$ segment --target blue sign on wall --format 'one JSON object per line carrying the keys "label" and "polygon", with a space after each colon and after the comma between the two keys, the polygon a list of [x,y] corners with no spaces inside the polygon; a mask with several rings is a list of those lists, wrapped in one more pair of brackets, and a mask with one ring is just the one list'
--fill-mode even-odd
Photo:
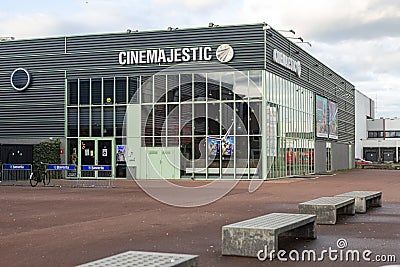
{"label": "blue sign on wall", "polygon": [[4,164],[3,166],[3,170],[29,170],[31,169],[31,165],[27,164]]}
{"label": "blue sign on wall", "polygon": [[47,169],[50,170],[76,170],[75,165],[69,164],[71,165],[65,164],[51,164],[47,166]]}
{"label": "blue sign on wall", "polygon": [[107,165],[83,165],[82,168],[83,171],[109,171],[111,170],[111,166]]}

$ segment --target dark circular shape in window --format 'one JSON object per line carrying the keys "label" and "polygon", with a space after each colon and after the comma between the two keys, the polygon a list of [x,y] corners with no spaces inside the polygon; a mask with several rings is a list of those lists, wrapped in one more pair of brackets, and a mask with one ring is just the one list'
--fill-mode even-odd
{"label": "dark circular shape in window", "polygon": [[12,87],[16,90],[18,91],[22,91],[26,89],[29,85],[31,80],[29,72],[26,69],[22,68],[16,68],[11,75],[11,79],[10,79]]}

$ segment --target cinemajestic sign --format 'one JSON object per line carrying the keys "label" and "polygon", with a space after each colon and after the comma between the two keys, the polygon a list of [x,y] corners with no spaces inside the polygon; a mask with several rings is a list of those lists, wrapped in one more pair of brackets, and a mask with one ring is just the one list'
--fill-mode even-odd
{"label": "cinemajestic sign", "polygon": [[[211,61],[214,56],[212,52],[212,47],[208,46],[204,46],[200,47],[193,47],[165,49],[157,49],[137,50],[125,51],[119,52],[119,57],[118,55],[120,65],[130,65],[153,64],[173,63],[177,63],[195,61]],[[223,44],[218,47],[216,53],[216,57],[220,62],[225,63],[230,61],[233,57],[234,52],[232,47],[227,44]]]}
{"label": "cinemajestic sign", "polygon": [[276,49],[274,49],[273,52],[273,61],[290,70],[296,73],[299,78],[301,75],[301,65],[300,61],[297,61],[281,52]]}

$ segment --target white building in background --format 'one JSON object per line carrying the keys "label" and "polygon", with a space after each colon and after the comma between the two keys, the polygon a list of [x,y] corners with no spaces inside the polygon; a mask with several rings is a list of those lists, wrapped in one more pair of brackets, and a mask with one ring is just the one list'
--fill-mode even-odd
{"label": "white building in background", "polygon": [[363,158],[375,162],[399,162],[400,133],[400,119],[396,117],[394,118],[367,119],[367,139],[362,139],[363,153]]}
{"label": "white building in background", "polygon": [[363,149],[363,143],[368,137],[368,124],[370,120],[375,118],[375,102],[371,99],[359,91],[355,89],[355,158],[363,158],[365,157]]}

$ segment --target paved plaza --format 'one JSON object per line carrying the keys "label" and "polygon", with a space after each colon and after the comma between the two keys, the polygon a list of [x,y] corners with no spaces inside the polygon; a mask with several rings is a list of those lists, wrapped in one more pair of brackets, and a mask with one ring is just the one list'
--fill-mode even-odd
{"label": "paved plaza", "polygon": [[[221,228],[225,225],[274,212],[285,213],[298,213],[298,203],[325,196],[332,196],[354,190],[371,191],[382,191],[382,207],[368,209],[367,213],[340,217],[336,225],[317,225],[317,240],[285,239],[280,242],[280,249],[289,250],[314,250],[318,252],[328,248],[338,249],[337,239],[345,239],[348,250],[372,251],[371,259],[376,255],[395,255],[400,265],[400,171],[392,170],[354,170],[329,175],[300,178],[289,178],[264,182],[258,190],[252,193],[248,192],[249,181],[240,181],[231,192],[221,199],[208,205],[194,208],[182,208],[166,205],[155,200],[142,191],[133,180],[116,180],[113,188],[77,188],[61,181],[52,181],[58,186],[44,187],[40,185],[35,188],[28,186],[0,186],[0,246],[1,266],[74,266],[131,250],[192,254],[199,255],[199,266],[207,266],[377,266],[396,264],[392,262],[361,262],[331,261],[326,257],[323,262],[290,261],[282,262],[277,259],[262,261],[251,257],[221,256]],[[184,186],[198,186],[208,183],[204,181],[182,180],[174,183]]]}

